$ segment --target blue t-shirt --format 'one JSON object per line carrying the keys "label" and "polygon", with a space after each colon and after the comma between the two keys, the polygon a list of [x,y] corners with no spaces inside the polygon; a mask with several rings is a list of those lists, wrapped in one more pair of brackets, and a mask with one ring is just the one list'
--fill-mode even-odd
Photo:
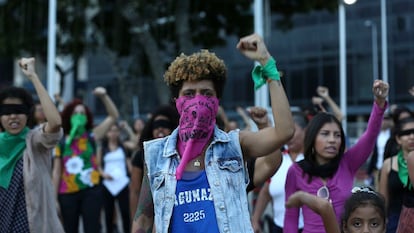
{"label": "blue t-shirt", "polygon": [[185,175],[182,180],[177,180],[177,184],[175,196],[175,203],[171,221],[170,232],[194,232],[200,233],[204,232],[213,233],[219,232],[212,195],[211,196],[210,188],[205,171],[201,171],[199,175],[192,179],[185,179]]}

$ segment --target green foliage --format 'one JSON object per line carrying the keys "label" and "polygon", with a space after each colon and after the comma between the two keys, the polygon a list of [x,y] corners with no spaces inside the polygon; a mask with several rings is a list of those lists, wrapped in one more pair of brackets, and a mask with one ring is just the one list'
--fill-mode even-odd
{"label": "green foliage", "polygon": [[[57,19],[58,23],[57,40],[57,53],[62,54],[70,54],[77,58],[87,48],[98,44],[98,35],[87,34],[88,19],[96,26],[95,30],[102,33],[106,46],[121,56],[130,54],[134,50],[130,47],[137,32],[131,32],[133,28],[137,29],[147,28],[156,40],[160,49],[176,48],[176,26],[174,22],[176,0],[103,0],[97,1],[100,12],[90,20],[86,16],[85,8],[92,7],[90,0],[58,0]],[[4,5],[0,6],[0,56],[15,56],[24,53],[46,55],[48,10],[47,5],[49,0],[32,0],[28,1],[8,0]],[[189,12],[191,37],[193,44],[205,47],[211,47],[224,44],[227,36],[231,35],[242,36],[253,32],[252,0],[210,0],[208,1],[191,1]],[[273,1],[269,0],[272,12],[282,15],[277,23],[283,28],[289,29],[294,26],[290,19],[296,13],[306,13],[316,9],[334,11],[338,4],[337,0],[283,0]],[[125,18],[124,6],[128,5],[129,10],[138,16],[136,20],[132,22]]]}
{"label": "green foliage", "polygon": [[46,25],[47,21],[47,7],[41,7],[45,4],[45,0],[15,1],[8,0],[6,4],[0,6],[0,56],[5,57],[14,57],[26,53],[36,53],[45,54],[46,49],[47,29]]}

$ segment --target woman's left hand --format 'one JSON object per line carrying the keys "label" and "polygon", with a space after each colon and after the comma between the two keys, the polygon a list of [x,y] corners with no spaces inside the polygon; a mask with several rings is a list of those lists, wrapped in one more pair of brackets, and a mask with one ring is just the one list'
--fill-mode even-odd
{"label": "woman's left hand", "polygon": [[29,79],[35,76],[36,75],[35,68],[35,58],[31,57],[32,58],[21,58],[18,63],[22,70],[22,71]]}
{"label": "woman's left hand", "polygon": [[381,80],[375,80],[373,84],[373,93],[375,97],[375,101],[382,109],[385,105],[386,99],[388,97],[389,87],[388,83],[385,82]]}
{"label": "woman's left hand", "polygon": [[97,87],[93,90],[93,94],[99,97],[102,97],[106,95],[106,89],[103,87]]}
{"label": "woman's left hand", "polygon": [[377,102],[379,101],[380,104],[383,104],[388,96],[389,90],[389,84],[381,80],[375,80],[373,84],[373,93]]}

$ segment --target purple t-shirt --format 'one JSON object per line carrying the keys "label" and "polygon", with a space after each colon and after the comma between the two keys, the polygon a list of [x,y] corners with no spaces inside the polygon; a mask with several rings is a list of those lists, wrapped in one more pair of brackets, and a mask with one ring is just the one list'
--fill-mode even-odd
{"label": "purple t-shirt", "polygon": [[[339,224],[342,214],[345,201],[351,194],[351,190],[353,186],[354,178],[357,171],[368,158],[376,142],[381,126],[383,116],[386,106],[382,109],[375,103],[369,119],[367,129],[354,146],[348,149],[344,154],[337,171],[332,178],[328,178],[326,185],[329,190],[331,200]],[[295,192],[301,190],[316,195],[318,189],[322,187],[323,183],[320,177],[313,177],[310,183],[308,183],[308,177],[296,162],[290,168],[288,172],[285,187],[286,199]],[[306,206],[303,206],[304,228],[302,233],[324,233],[325,231],[321,217]],[[298,227],[299,208],[286,208],[284,224],[284,233],[298,233]]]}
{"label": "purple t-shirt", "polygon": [[184,178],[177,181],[175,200],[170,228],[170,232],[198,232],[219,233],[218,225],[216,217],[213,199],[210,190],[210,186],[207,179],[206,172],[203,171],[193,179],[186,179]]}

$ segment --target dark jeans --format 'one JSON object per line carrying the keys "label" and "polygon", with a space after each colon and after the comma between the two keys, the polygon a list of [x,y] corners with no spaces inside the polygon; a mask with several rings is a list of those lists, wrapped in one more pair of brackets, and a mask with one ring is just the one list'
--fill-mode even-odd
{"label": "dark jeans", "polygon": [[112,195],[104,186],[103,188],[104,205],[105,215],[105,219],[106,229],[108,233],[112,233],[113,231],[113,218],[115,210],[114,211],[115,204],[115,200],[119,201],[118,202],[119,207],[122,220],[122,224],[124,233],[130,233],[130,222],[129,199],[129,189],[127,185],[117,196],[112,196]]}
{"label": "dark jeans", "polygon": [[399,211],[398,213],[389,213],[388,216],[387,228],[386,233],[395,233],[397,229],[398,224],[400,215]]}
{"label": "dark jeans", "polygon": [[63,194],[59,194],[58,198],[60,206],[63,222],[64,229],[66,233],[78,233],[79,225],[79,217],[82,217],[83,224],[83,228],[85,233],[101,233],[100,219],[100,215],[102,206],[103,197],[102,199],[102,190],[100,185],[82,190],[75,193]]}
{"label": "dark jeans", "polygon": [[[264,220],[265,220],[266,224],[267,222],[269,232],[274,233],[283,233],[283,228],[282,228],[275,224],[272,217],[268,215],[266,215]],[[303,229],[299,229],[298,232],[299,233],[301,233]]]}

